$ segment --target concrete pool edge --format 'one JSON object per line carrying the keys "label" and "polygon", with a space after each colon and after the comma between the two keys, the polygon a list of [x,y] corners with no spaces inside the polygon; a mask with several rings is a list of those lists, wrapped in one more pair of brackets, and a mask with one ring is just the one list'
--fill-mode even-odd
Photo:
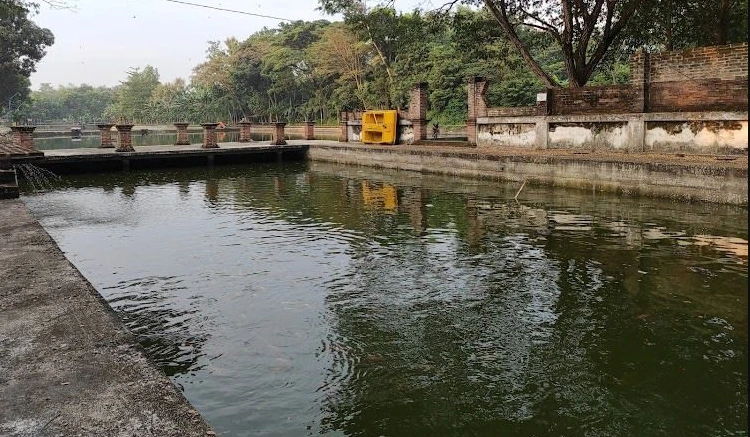
{"label": "concrete pool edge", "polygon": [[0,263],[0,315],[0,417],[0,434],[14,436],[48,436],[98,435],[119,436],[142,435],[181,436],[204,436],[213,434],[206,422],[165,374],[151,361],[114,311],[88,281],[73,265],[20,199],[0,200]]}
{"label": "concrete pool edge", "polygon": [[748,202],[748,179],[747,156],[729,157],[733,160],[721,161],[715,157],[693,156],[684,157],[652,154],[602,154],[594,153],[578,155],[566,150],[520,150],[454,149],[418,146],[397,147],[325,143],[310,143],[307,156],[309,160],[355,165],[470,177],[487,178],[581,189],[686,201],[698,201],[746,206]]}

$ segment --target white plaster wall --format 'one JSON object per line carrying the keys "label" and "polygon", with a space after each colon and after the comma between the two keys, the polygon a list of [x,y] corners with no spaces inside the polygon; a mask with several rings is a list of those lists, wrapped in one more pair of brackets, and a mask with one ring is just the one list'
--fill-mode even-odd
{"label": "white plaster wall", "polygon": [[361,142],[361,125],[357,124],[358,125],[349,125],[347,126],[348,132],[348,140],[351,142]]}
{"label": "white plaster wall", "polygon": [[414,131],[412,125],[400,125],[399,128],[400,132],[397,141],[398,144],[412,144],[414,140]]}
{"label": "white plaster wall", "polygon": [[723,129],[711,130],[705,127],[694,133],[688,123],[683,123],[680,130],[671,133],[662,127],[647,127],[645,138],[645,143],[647,148],[655,151],[688,150],[702,152],[713,152],[719,149],[748,149],[748,121],[739,121],[741,129]]}
{"label": "white plaster wall", "polygon": [[536,139],[535,124],[516,124],[498,124],[478,125],[477,142],[478,146],[501,146],[524,147],[535,147]]}
{"label": "white plaster wall", "polygon": [[608,126],[601,131],[595,132],[590,128],[579,126],[559,126],[559,125],[549,131],[549,148],[565,148],[569,147],[574,148],[599,149],[628,149],[630,145],[630,136],[626,125]]}

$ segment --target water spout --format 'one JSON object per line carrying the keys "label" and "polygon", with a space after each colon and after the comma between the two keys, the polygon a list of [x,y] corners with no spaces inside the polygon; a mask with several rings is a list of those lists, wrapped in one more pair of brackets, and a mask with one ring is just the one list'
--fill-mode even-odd
{"label": "water spout", "polygon": [[60,176],[46,169],[27,163],[15,164],[14,166],[25,181],[27,181],[35,193],[41,191],[54,189],[56,183],[62,180]]}

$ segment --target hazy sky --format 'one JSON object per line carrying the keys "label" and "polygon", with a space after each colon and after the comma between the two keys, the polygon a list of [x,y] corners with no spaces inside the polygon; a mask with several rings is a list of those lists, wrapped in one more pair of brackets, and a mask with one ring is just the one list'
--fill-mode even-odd
{"label": "hazy sky", "polygon": [[[280,21],[271,19],[206,9],[162,0],[66,0],[75,10],[55,10],[42,3],[40,13],[32,18],[36,23],[51,30],[55,36],[55,44],[47,49],[47,54],[37,65],[37,72],[31,75],[32,88],[37,90],[41,83],[49,83],[55,86],[68,83],[112,86],[124,79],[129,68],[152,65],[158,69],[162,82],[171,81],[179,76],[188,80],[193,67],[203,61],[210,40],[224,40],[231,35],[243,39],[264,27],[275,28]],[[184,0],[189,2],[284,18],[310,20],[324,18],[333,21],[338,18],[324,15],[314,9],[318,6],[317,0],[273,0],[269,1],[215,0]],[[397,6],[405,10],[418,6],[430,9],[432,0],[396,0]]]}

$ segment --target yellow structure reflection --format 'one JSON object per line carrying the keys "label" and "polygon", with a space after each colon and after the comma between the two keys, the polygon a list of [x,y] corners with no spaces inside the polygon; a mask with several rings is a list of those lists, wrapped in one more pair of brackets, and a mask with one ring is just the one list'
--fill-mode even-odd
{"label": "yellow structure reflection", "polygon": [[367,181],[362,181],[362,193],[364,204],[371,207],[382,209],[386,212],[393,213],[397,210],[398,206],[397,190],[394,186],[387,184],[383,184],[381,188]]}

